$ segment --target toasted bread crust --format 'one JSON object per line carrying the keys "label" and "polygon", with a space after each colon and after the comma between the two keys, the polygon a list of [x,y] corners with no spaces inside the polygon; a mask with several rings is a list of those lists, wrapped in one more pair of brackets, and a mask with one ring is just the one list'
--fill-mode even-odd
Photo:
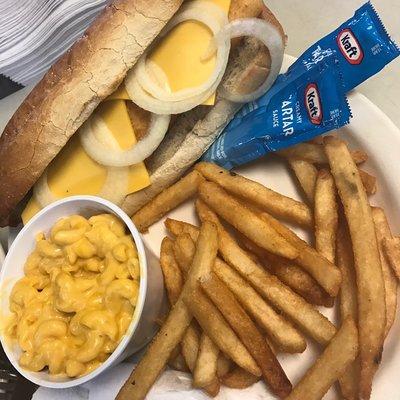
{"label": "toasted bread crust", "polygon": [[102,100],[115,91],[123,80],[128,70],[133,66],[140,56],[178,9],[183,0],[116,0],[103,11],[82,37],[48,72],[22,104],[7,125],[0,139],[0,212],[0,221],[4,226],[9,214],[37,180],[47,166]]}

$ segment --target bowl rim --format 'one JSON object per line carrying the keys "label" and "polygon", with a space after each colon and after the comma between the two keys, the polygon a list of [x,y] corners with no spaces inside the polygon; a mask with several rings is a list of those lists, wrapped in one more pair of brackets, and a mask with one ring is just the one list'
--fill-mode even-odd
{"label": "bowl rim", "polygon": [[40,386],[59,389],[77,386],[87,382],[93,379],[110,367],[122,354],[131,340],[138,327],[142,314],[147,293],[147,282],[148,278],[147,261],[144,245],[140,233],[131,219],[120,207],[109,201],[96,196],[84,195],[78,195],[61,199],[45,207],[32,218],[22,229],[18,234],[11,246],[0,268],[0,291],[5,283],[5,272],[11,265],[10,259],[14,251],[21,239],[29,229],[34,222],[43,217],[49,211],[66,203],[81,201],[91,202],[105,207],[118,216],[124,223],[133,237],[138,253],[140,269],[140,277],[138,298],[133,317],[127,331],[118,345],[106,360],[97,368],[90,373],[81,377],[75,378],[68,378],[64,382],[47,380],[34,376],[35,372],[23,368],[19,365],[18,360],[13,360],[11,346],[7,343],[8,339],[4,337],[3,332],[0,332],[0,341],[7,357],[15,369],[28,380]]}

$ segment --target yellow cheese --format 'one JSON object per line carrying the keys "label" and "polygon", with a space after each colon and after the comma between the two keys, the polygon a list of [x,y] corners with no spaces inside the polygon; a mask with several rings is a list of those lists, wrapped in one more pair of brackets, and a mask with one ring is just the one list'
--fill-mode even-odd
{"label": "yellow cheese", "polygon": [[82,148],[80,143],[79,136],[75,136],[70,141],[50,165],[48,169],[47,181],[52,193],[58,198],[75,195],[84,195],[95,194],[99,192],[106,178],[107,174],[106,169],[91,159]]}
{"label": "yellow cheese", "polygon": [[[167,76],[169,85],[172,92],[187,88],[194,87],[199,85],[206,81],[213,71],[215,64],[215,56],[206,61],[201,61],[202,57],[208,48],[213,33],[206,26],[199,22],[195,21],[186,21],[173,28],[167,35],[156,47],[149,56],[149,59],[156,63],[164,72]],[[211,0],[211,2],[219,6],[228,14],[231,0]],[[215,95],[212,95],[204,104],[212,105],[215,101]]]}
{"label": "yellow cheese", "polygon": [[106,101],[111,100],[121,99],[122,100],[130,100],[130,98],[128,93],[126,90],[124,85],[122,83],[119,88],[111,95],[106,99]]}
{"label": "yellow cheese", "polygon": [[34,197],[31,197],[21,215],[21,218],[24,225],[35,215],[41,210],[40,206],[37,202]]}

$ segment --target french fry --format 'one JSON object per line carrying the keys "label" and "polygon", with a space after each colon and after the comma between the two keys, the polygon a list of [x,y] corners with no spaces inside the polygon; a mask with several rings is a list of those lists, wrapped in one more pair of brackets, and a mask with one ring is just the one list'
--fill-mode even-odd
{"label": "french fry", "polygon": [[317,136],[313,138],[306,142],[309,143],[321,145],[323,144],[323,137],[321,136]]}
{"label": "french fry", "polygon": [[201,389],[204,390],[209,396],[213,397],[217,396],[220,390],[220,382],[218,378],[215,378],[213,382],[207,386]]}
{"label": "french fry", "polygon": [[261,376],[261,371],[256,362],[231,328],[227,323],[222,315],[209,299],[205,296],[199,288],[195,288],[191,293],[187,293],[184,298],[185,303],[194,317],[198,322],[204,331],[219,348],[237,364],[249,372],[257,376]]}
{"label": "french fry", "polygon": [[218,348],[208,336],[203,333],[200,340],[198,355],[193,375],[193,386],[202,388],[213,383],[217,377],[217,363],[219,352]]}
{"label": "french fry", "polygon": [[200,342],[200,333],[196,323],[192,321],[192,322],[187,329],[182,339],[181,344],[181,351],[189,370],[193,373],[195,368],[196,362],[198,355],[199,346]]}
{"label": "french fry", "polygon": [[288,159],[289,164],[295,175],[300,185],[308,200],[309,204],[314,205],[314,200],[315,186],[317,178],[318,172],[317,168],[311,163],[307,161],[299,159]]}
{"label": "french fry", "polygon": [[132,219],[139,231],[143,233],[153,224],[159,220],[170,211],[191,197],[197,192],[199,184],[203,180],[202,175],[196,171],[192,171],[187,175],[174,184],[163,191],[143,207],[135,214],[133,215]]}
{"label": "french fry", "polygon": [[[193,383],[195,387],[200,387],[205,388],[214,385],[217,375],[218,360],[219,350],[207,335],[203,333],[201,337],[196,351],[197,355],[195,364],[192,369],[193,373]],[[190,265],[191,264],[195,249],[195,245],[189,234],[183,234],[178,236],[177,235],[175,250],[181,266],[182,270],[186,274]],[[189,257],[187,256],[187,252],[189,252]]]}
{"label": "french fry", "polygon": [[390,329],[394,322],[396,314],[397,302],[397,279],[386,258],[384,253],[383,244],[384,240],[393,238],[392,237],[391,231],[385,214],[383,208],[373,207],[372,210],[372,214],[375,226],[375,230],[378,243],[385,291],[386,315],[386,323],[384,336],[386,337],[390,330]]}
{"label": "french fry", "polygon": [[[208,371],[211,371],[212,365],[209,359],[204,360],[204,358],[199,340],[200,335],[196,328],[192,322],[186,331],[182,340],[182,350],[181,361],[178,354],[168,363],[178,370],[183,361],[184,366],[190,365],[189,370],[193,372],[194,381],[194,385],[198,387],[202,387],[207,390],[206,386],[214,384],[216,376],[216,359],[214,363],[215,367],[214,375],[210,377],[213,372],[209,372],[207,383],[201,380],[204,375],[203,361],[207,362]],[[171,305],[175,304],[181,292],[183,284],[182,273],[176,262],[173,251],[174,243],[170,238],[166,237],[162,242],[161,246],[160,259],[167,291]],[[186,265],[184,270],[185,276],[188,271],[193,258],[191,258],[190,263]],[[217,357],[219,350],[214,346],[215,357]],[[195,246],[189,236],[190,242],[193,246],[193,255],[195,251]],[[209,340],[204,334],[200,338]],[[198,371],[196,376],[196,368]]]}
{"label": "french fry", "polygon": [[[194,373],[199,352],[200,340],[202,335],[196,321],[192,321],[187,329],[183,338],[181,342],[181,352],[186,364],[188,367],[190,372]],[[220,387],[218,380],[214,379],[211,383],[201,388],[206,392],[206,393],[213,397],[214,397],[219,393]]]}
{"label": "french fry", "polygon": [[342,321],[349,317],[350,317],[355,321],[357,321],[358,312],[356,278],[354,266],[354,259],[350,235],[348,231],[347,223],[343,219],[339,226],[337,237],[337,246],[336,251],[337,263],[342,273],[343,278],[340,292],[340,296],[339,308]]}
{"label": "french fry", "polygon": [[199,229],[198,227],[193,225],[186,222],[176,220],[169,218],[167,218],[164,223],[168,232],[175,236],[178,236],[185,233],[189,234],[193,241],[196,241],[198,236]]}
{"label": "french fry", "polygon": [[[265,260],[268,262],[264,266],[284,283],[290,287],[309,302],[316,305],[321,305],[330,308],[333,304],[330,297],[309,274],[295,264],[289,262],[283,258],[272,254],[251,242],[247,237],[239,233],[241,241],[248,250],[253,253],[261,260]],[[197,241],[198,231],[198,227],[185,222],[167,218],[165,222],[167,230],[178,238],[181,234],[185,233],[189,234],[193,241]],[[185,262],[185,256],[181,253],[183,248],[194,245],[189,243],[185,246],[178,246],[178,240],[176,240],[174,247],[174,252],[178,263],[182,269],[181,263]],[[196,202],[197,213],[206,213],[205,207],[210,210],[199,198]],[[285,345],[281,350],[287,352],[299,352],[302,347],[297,347],[293,350]],[[185,241],[188,239],[181,237],[179,240]],[[283,345],[278,343],[280,347]]]}
{"label": "french fry", "polygon": [[[182,353],[175,356],[168,364],[176,369],[181,370],[183,364],[188,370],[187,365],[190,365],[189,371],[193,373],[193,385],[202,388],[212,396],[216,396],[219,391],[219,384],[216,386],[216,377],[217,361],[219,350],[213,343],[201,346],[200,342],[211,341],[206,335],[202,334],[200,340],[200,334],[196,328],[195,324],[193,321],[187,329],[182,339]],[[170,238],[165,238],[161,244],[160,262],[163,270],[165,283],[171,304],[174,305],[182,290],[182,273],[177,264],[173,252],[174,243]],[[189,235],[190,245],[194,246],[191,250],[193,254],[188,263],[183,266],[182,270],[186,275],[192,262],[195,251],[195,245]],[[171,272],[171,264],[175,270]],[[182,235],[177,237],[178,240]],[[173,278],[179,277],[178,280]],[[180,280],[180,284],[176,283]],[[209,375],[205,376],[206,372]]]}
{"label": "french fry", "polygon": [[232,364],[231,360],[225,356],[225,355],[220,352],[217,362],[217,375],[220,379],[221,378],[227,374],[230,371]]}
{"label": "french fry", "polygon": [[338,293],[340,287],[341,277],[340,271],[337,267],[304,241],[297,236],[294,232],[270,215],[264,212],[259,215],[292,245],[298,249],[298,256],[295,261],[300,266],[310,274],[322,287],[329,295],[334,296]]}
{"label": "french fry", "polygon": [[[322,145],[315,144],[309,143],[302,143],[283,150],[279,150],[278,154],[286,158],[293,159],[298,159],[307,161],[314,164],[328,164],[328,160]],[[363,151],[360,150],[350,151],[353,161],[357,164],[362,164],[368,159],[368,155]]]}
{"label": "french fry", "polygon": [[356,326],[352,319],[348,318],[343,323],[340,329],[320,356],[296,386],[286,400],[321,400],[328,390],[343,373],[348,365],[356,358],[358,351],[358,334]]}
{"label": "french fry", "polygon": [[254,261],[237,243],[221,224],[216,214],[209,210],[207,219],[215,224],[218,230],[219,247],[219,251],[226,262],[239,272],[244,278],[248,280],[255,289],[276,308],[280,310],[305,333],[309,335],[321,344],[327,344],[335,334],[336,329],[330,321],[301,297],[295,293],[274,276],[270,274]]}
{"label": "french fry", "polygon": [[283,195],[270,189],[259,183],[229,171],[212,163],[204,162],[197,163],[194,169],[199,172],[208,180],[218,184],[228,192],[240,197],[253,203],[263,209],[278,217],[303,226],[308,227],[312,226],[313,219],[311,210],[306,204]]}
{"label": "french fry", "polygon": [[334,180],[329,171],[324,169],[319,171],[315,188],[314,212],[315,226],[315,246],[317,251],[329,261],[333,264],[335,261],[336,245],[336,236],[338,224],[338,207],[336,197],[336,189]]}
{"label": "french fry", "polygon": [[[265,302],[255,290],[250,286],[251,285],[221,259],[217,258],[215,264],[214,270],[217,275],[229,288],[236,296],[244,308],[265,331],[278,347],[280,351],[292,353],[303,352],[306,347],[306,342],[300,333],[284,318],[273,309],[269,304]],[[179,250],[180,256],[184,265],[190,265],[193,255],[193,246],[186,241],[175,242],[182,246]]]}
{"label": "french fry", "polygon": [[[337,260],[337,264],[342,273],[342,283],[339,295],[339,307],[341,322],[350,317],[357,322],[357,294],[356,281],[353,256],[350,237],[346,223],[343,219],[339,225],[337,236],[336,256]],[[340,389],[345,400],[358,400],[358,392],[360,368],[359,360],[358,358],[347,367],[345,373],[340,377],[339,381]]]}
{"label": "french fry", "polygon": [[[196,363],[199,355],[199,351],[200,341],[203,336],[200,331],[196,322],[197,321],[192,321],[187,329],[181,342],[181,352],[186,365],[188,366],[190,372],[194,373],[196,367]],[[216,376],[213,381],[201,388],[207,393],[214,398],[219,392],[220,386]]]}
{"label": "french fry", "polygon": [[181,342],[186,330],[191,323],[192,317],[183,299],[197,287],[199,278],[209,273],[215,261],[218,246],[217,231],[214,225],[210,223],[204,223],[201,228],[196,247],[196,252],[186,281],[181,294],[174,307],[173,307],[164,324],[148,348],[144,356],[139,363],[119,392],[117,396],[117,400],[143,400],[151,387],[167,363],[171,353],[176,346]]}
{"label": "french fry", "polygon": [[281,236],[278,232],[262,219],[231,196],[227,194],[224,190],[214,183],[210,182],[203,182],[199,187],[200,198],[219,215],[224,219],[231,224],[238,230],[244,234],[261,247],[266,249],[273,253],[291,259],[298,257],[298,251]]}
{"label": "french fry", "polygon": [[367,194],[368,195],[372,195],[376,193],[377,189],[377,181],[376,177],[363,170],[359,168],[358,170],[359,170],[360,177],[364,187]]}
{"label": "french fry", "polygon": [[399,278],[400,280],[400,237],[392,237],[394,238],[384,240],[383,243],[385,254],[398,280]]}
{"label": "french fry", "polygon": [[235,295],[242,306],[268,335],[276,345],[280,351],[291,353],[300,353],[304,351],[306,347],[306,342],[303,336],[283,317],[274,310],[252,287],[247,281],[242,278],[239,274],[223,261],[217,258],[214,270],[216,274],[229,288]]}
{"label": "french fry", "polygon": [[302,298],[293,292],[275,277],[269,274],[256,264],[245,254],[241,254],[241,256],[236,262],[233,255],[229,256],[225,253],[226,260],[230,260],[232,266],[248,280],[258,290],[260,294],[280,310],[305,333],[321,344],[327,344],[336,331],[332,323]]}
{"label": "french fry", "polygon": [[220,311],[246,347],[261,369],[264,379],[271,389],[274,394],[282,399],[290,393],[292,386],[284,371],[272,351],[252,320],[250,318],[235,298],[232,292],[228,288],[215,274],[212,273],[201,280],[201,286],[207,295]]}
{"label": "french fry", "polygon": [[[314,204],[314,199],[315,185],[317,177],[318,171],[316,167],[310,162],[305,160],[292,158],[288,158],[288,162],[296,177],[302,189],[305,194],[310,205]],[[359,168],[359,173],[366,191],[367,195],[372,195],[376,193],[377,189],[377,183],[376,177],[363,170]]]}
{"label": "french fry", "polygon": [[[193,323],[188,327],[182,340],[182,352],[187,365],[191,365],[189,369],[193,374],[193,385],[204,389],[209,395],[214,396],[219,393],[219,383],[217,377],[217,362],[219,350],[204,333],[200,334]],[[195,245],[189,235],[184,234],[177,236],[175,243],[171,242],[172,246],[176,248],[177,258],[180,262],[179,265],[185,277],[188,272],[195,252]],[[185,248],[189,246],[192,256],[186,262],[182,260],[182,256],[179,252],[180,248]],[[195,235],[198,236],[198,231]]]}
{"label": "french fry", "polygon": [[165,237],[161,243],[160,258],[160,263],[169,300],[171,305],[175,304],[181,292],[183,284],[182,274],[176,261],[174,256],[173,249],[173,242],[169,237]]}
{"label": "french fry", "polygon": [[267,270],[276,276],[285,284],[291,288],[295,292],[301,296],[307,301],[312,304],[328,307],[332,307],[333,303],[332,299],[310,275],[299,266],[283,258],[270,253],[256,245],[243,235],[240,235],[240,240],[246,249],[257,256],[258,259]]}
{"label": "french fry", "polygon": [[173,369],[177,371],[188,372],[189,370],[187,366],[184,358],[181,353],[178,353],[175,358],[170,359],[168,362],[168,366]]}
{"label": "french fry", "polygon": [[245,389],[251,386],[260,380],[260,377],[258,377],[249,373],[243,369],[239,367],[235,367],[234,369],[224,376],[221,380],[224,385],[230,388],[239,389]]}
{"label": "french fry", "polygon": [[173,248],[175,258],[178,264],[184,275],[188,272],[190,265],[192,260],[187,258],[187,252],[190,251],[190,254],[194,255],[195,249],[195,243],[189,235],[185,233],[177,236]]}
{"label": "french fry", "polygon": [[178,300],[175,306],[170,313],[167,319],[144,356],[117,395],[117,400],[129,400],[127,399],[143,400],[151,387],[164,368],[172,351],[181,340],[187,327],[190,323],[192,317],[184,303]]}
{"label": "french fry", "polygon": [[170,355],[168,362],[172,361],[173,360],[179,355],[180,351],[180,347],[178,344],[173,350]]}
{"label": "french fry", "polygon": [[[193,321],[186,331],[182,340],[182,355],[178,354],[170,360],[168,364],[176,369],[183,368],[182,363],[187,369],[190,364],[189,371],[192,371],[194,379],[194,385],[198,387],[202,387],[209,395],[214,396],[219,393],[219,384],[216,380],[216,360],[212,363],[212,358],[205,358],[203,354],[205,346],[201,347],[199,343],[200,339],[200,334],[196,328],[195,324]],[[171,239],[165,238],[161,245],[160,262],[163,272],[168,295],[172,306],[177,301],[182,289],[182,273],[176,262],[173,251],[174,243]],[[188,263],[181,267],[186,277],[191,264],[195,251],[195,245],[189,236],[190,243],[193,247],[192,251],[193,255]],[[214,351],[214,358],[218,358],[219,349],[212,344],[206,350],[209,356]],[[207,382],[205,382],[204,374],[208,371],[209,374]],[[210,340],[206,335],[202,334],[201,340]],[[210,377],[213,369],[215,373]],[[177,236],[177,241],[181,236]],[[177,283],[180,279],[180,284]]]}
{"label": "french fry", "polygon": [[379,252],[371,210],[366,193],[357,168],[345,143],[340,140],[331,137],[324,140],[326,153],[329,160],[330,167],[343,205],[352,240],[358,291],[358,320],[360,339],[360,397],[364,399],[370,398],[373,378],[381,359],[386,322],[385,299],[385,291]]}
{"label": "french fry", "polygon": [[356,165],[358,165],[362,164],[368,160],[368,155],[365,151],[359,150],[351,150],[350,153],[353,160]]}

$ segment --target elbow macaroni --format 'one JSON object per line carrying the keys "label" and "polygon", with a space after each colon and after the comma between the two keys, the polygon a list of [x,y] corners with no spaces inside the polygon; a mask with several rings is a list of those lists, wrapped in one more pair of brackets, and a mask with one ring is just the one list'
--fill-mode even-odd
{"label": "elbow macaroni", "polygon": [[25,276],[16,283],[10,295],[10,308],[12,316],[6,332],[9,337],[16,340],[23,351],[19,361],[21,366],[33,371],[39,371],[47,367],[50,374],[65,374],[70,377],[82,376],[92,371],[105,361],[117,346],[131,322],[139,291],[139,263],[136,247],[131,236],[126,234],[124,224],[112,214],[102,214],[86,219],[78,214],[61,219],[54,226],[47,240],[42,233],[37,236],[36,248],[28,258],[25,265]]}

